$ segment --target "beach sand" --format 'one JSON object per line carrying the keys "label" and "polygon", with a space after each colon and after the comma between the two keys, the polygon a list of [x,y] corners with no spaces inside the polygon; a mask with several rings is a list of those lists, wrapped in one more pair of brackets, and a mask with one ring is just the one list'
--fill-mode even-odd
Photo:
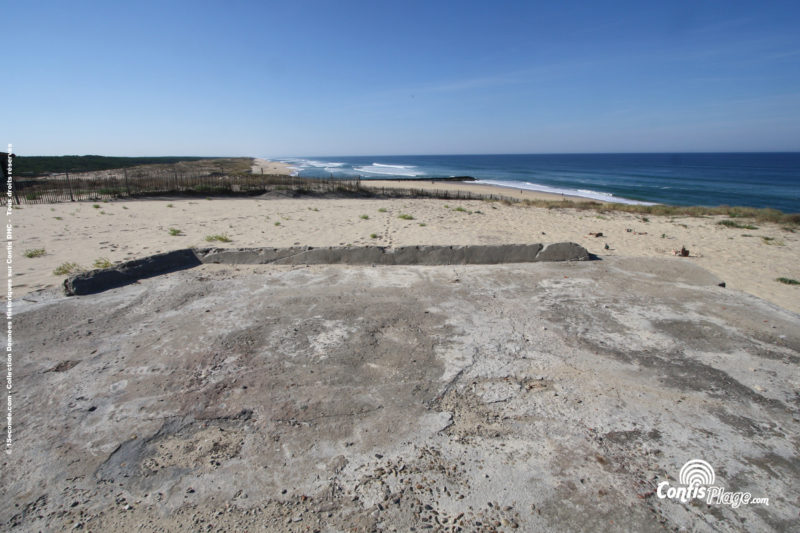
{"label": "beach sand", "polygon": [[[684,260],[706,268],[726,282],[729,289],[745,291],[795,312],[800,312],[800,286],[785,285],[775,280],[780,277],[800,279],[800,235],[773,224],[758,224],[755,230],[729,228],[718,224],[721,217],[708,218],[643,216],[619,212],[601,214],[591,210],[551,209],[476,200],[394,199],[278,198],[273,197],[193,199],[178,197],[98,203],[73,203],[24,205],[14,211],[14,290],[16,296],[61,285],[65,276],[52,273],[60,265],[70,261],[89,269],[101,257],[116,263],[178,248],[215,246],[248,247],[277,246],[379,245],[386,246],[436,244],[440,245],[526,243],[571,241],[582,245],[597,256],[670,257],[684,245],[691,253]],[[226,235],[232,242],[206,242],[207,235]],[[482,187],[472,184],[436,183],[434,187]],[[25,257],[25,250],[45,249],[41,257]],[[498,194],[517,193],[496,187]],[[170,229],[181,230],[178,236],[170,235]],[[398,218],[401,214],[414,217],[409,220]]]}
{"label": "beach sand", "polygon": [[251,170],[253,174],[291,175],[292,171],[291,168],[285,163],[271,161],[259,158],[254,158]]}

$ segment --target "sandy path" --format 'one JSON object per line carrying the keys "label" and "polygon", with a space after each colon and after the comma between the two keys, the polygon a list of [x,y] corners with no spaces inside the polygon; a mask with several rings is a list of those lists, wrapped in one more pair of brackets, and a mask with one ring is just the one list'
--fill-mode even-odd
{"label": "sandy path", "polygon": [[[168,198],[100,203],[71,203],[23,206],[13,212],[15,238],[14,283],[16,295],[60,284],[65,276],[54,275],[53,270],[64,262],[74,262],[89,268],[98,257],[120,262],[162,251],[195,246],[234,246],[349,245],[475,244],[574,241],[598,256],[672,257],[672,250],[686,246],[692,254],[688,260],[708,269],[726,281],[728,287],[748,292],[796,312],[800,312],[800,287],[777,283],[776,277],[800,279],[800,235],[771,224],[760,224],[757,230],[732,229],[717,224],[721,217],[704,218],[641,216],[624,213],[599,214],[592,211],[535,208],[494,202],[423,199],[200,199]],[[207,243],[205,237],[225,233],[232,243]],[[47,252],[42,257],[26,258],[23,251],[42,248]],[[170,228],[182,230],[179,236],[169,235]],[[410,220],[400,219],[400,214],[414,217]],[[599,239],[589,233],[603,232]]]}

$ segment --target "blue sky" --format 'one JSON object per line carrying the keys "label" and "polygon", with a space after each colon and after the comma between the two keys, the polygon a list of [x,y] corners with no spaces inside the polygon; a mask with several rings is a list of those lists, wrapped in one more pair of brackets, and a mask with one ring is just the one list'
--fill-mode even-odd
{"label": "blue sky", "polygon": [[3,106],[0,143],[12,142],[18,154],[191,155],[253,155],[257,156],[690,151],[800,151],[800,3],[794,2],[606,2],[439,2],[435,1],[143,2],[4,2],[3,17],[12,28],[5,35]]}

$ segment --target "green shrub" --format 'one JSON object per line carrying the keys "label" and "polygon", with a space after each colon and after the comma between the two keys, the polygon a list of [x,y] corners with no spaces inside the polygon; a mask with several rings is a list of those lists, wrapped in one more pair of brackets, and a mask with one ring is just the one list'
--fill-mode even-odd
{"label": "green shrub", "polygon": [[758,229],[758,227],[750,224],[741,224],[733,220],[720,220],[717,224],[725,226],[731,228],[745,229],[752,230]]}
{"label": "green shrub", "polygon": [[25,257],[31,258],[40,257],[46,254],[46,252],[44,248],[40,248],[38,249],[29,249],[24,252]]}

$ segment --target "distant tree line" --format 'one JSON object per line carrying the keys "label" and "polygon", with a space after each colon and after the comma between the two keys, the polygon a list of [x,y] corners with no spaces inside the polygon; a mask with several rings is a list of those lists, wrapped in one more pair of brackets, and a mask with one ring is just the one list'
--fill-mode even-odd
{"label": "distant tree line", "polygon": [[114,157],[94,155],[69,155],[65,156],[15,156],[14,161],[14,174],[18,176],[39,176],[52,173],[73,172],[85,172],[115,169],[151,164],[172,164],[184,161],[195,161],[215,158],[203,157]]}

